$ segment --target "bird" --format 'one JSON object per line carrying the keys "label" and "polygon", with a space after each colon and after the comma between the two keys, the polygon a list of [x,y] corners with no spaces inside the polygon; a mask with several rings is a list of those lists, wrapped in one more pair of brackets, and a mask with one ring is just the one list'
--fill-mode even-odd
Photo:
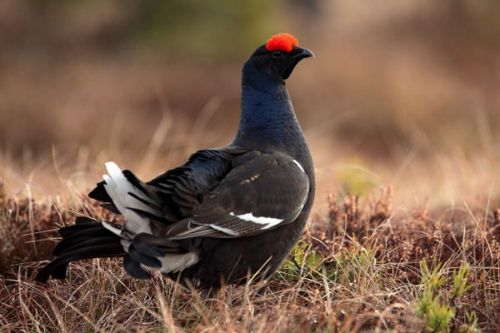
{"label": "bird", "polygon": [[252,276],[258,275],[265,279],[270,277],[287,257],[298,241],[304,229],[314,201],[315,181],[313,162],[307,143],[295,114],[285,82],[299,62],[315,55],[309,50],[299,46],[297,38],[288,33],[280,33],[273,36],[255,50],[244,64],[242,74],[241,110],[238,130],[233,140],[223,148],[203,149],[192,154],[185,164],[169,170],[150,181],[143,182],[128,170],[121,170],[115,162],[105,163],[107,173],[88,196],[97,201],[105,208],[123,217],[123,224],[97,220],[83,216],[76,217],[74,224],[59,229],[60,240],[53,252],[55,258],[41,269],[36,276],[35,281],[46,282],[50,279],[66,279],[68,263],[75,260],[115,257],[122,258],[124,270],[133,278],[146,279],[159,272],[184,285],[204,289],[219,288],[224,285],[245,283]]}

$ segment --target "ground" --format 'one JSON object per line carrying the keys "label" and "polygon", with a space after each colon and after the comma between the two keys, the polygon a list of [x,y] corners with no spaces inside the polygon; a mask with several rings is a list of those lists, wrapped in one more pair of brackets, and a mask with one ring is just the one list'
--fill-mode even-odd
{"label": "ground", "polygon": [[105,332],[135,331],[256,332],[361,332],[374,331],[416,332],[425,331],[441,332],[452,331],[462,332],[497,331],[500,310],[500,243],[500,210],[488,205],[474,206],[463,205],[431,211],[420,208],[396,212],[391,207],[392,189],[383,189],[361,199],[354,195],[329,196],[327,214],[316,214],[296,248],[276,274],[268,281],[253,280],[243,287],[227,286],[218,291],[206,292],[184,289],[160,275],[148,281],[138,281],[128,277],[121,267],[120,260],[108,259],[72,263],[67,281],[51,281],[47,284],[34,283],[33,276],[42,264],[40,260],[49,258],[56,238],[55,229],[60,225],[72,223],[76,214],[112,219],[108,213],[83,196],[72,204],[52,202],[47,204],[31,199],[14,199],[3,194],[0,198],[0,234],[3,241],[0,268],[5,274],[0,279],[0,323],[4,331]]}

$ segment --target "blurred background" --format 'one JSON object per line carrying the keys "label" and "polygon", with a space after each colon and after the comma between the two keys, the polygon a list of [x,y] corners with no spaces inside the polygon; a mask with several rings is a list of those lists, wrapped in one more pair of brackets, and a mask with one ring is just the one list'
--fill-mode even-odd
{"label": "blurred background", "polygon": [[376,0],[368,2],[360,0],[205,1],[201,0],[169,1],[113,1],[1,0],[0,5],[0,181],[9,195],[58,196],[70,190],[76,193],[88,190],[104,171],[103,163],[110,159],[147,179],[182,162],[197,148],[226,145],[235,133],[239,112],[241,66],[248,56],[274,33],[287,31],[296,35],[302,45],[313,50],[317,58],[301,62],[287,84],[297,113],[313,151],[319,183],[318,210],[325,205],[327,193],[344,194],[348,192],[364,195],[375,191],[381,186],[395,186],[396,202],[438,205],[463,201],[464,196],[499,200],[500,148],[500,2],[496,0]]}

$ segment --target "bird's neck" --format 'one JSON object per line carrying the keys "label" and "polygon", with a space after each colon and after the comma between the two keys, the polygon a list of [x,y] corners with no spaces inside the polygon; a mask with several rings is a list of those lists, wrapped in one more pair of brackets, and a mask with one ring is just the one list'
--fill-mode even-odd
{"label": "bird's neck", "polygon": [[303,141],[302,132],[294,113],[292,104],[283,80],[274,80],[265,73],[256,70],[247,64],[244,68],[243,73],[240,123],[238,132],[233,143],[237,145],[262,147],[262,145],[278,148],[286,148],[291,144],[295,144]]}

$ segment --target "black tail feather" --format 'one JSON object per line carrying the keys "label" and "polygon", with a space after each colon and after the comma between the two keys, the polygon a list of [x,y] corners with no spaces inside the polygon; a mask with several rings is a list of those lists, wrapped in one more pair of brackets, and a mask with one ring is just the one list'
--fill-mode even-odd
{"label": "black tail feather", "polygon": [[102,207],[116,214],[121,214],[113,203],[104,186],[106,182],[102,181],[96,185],[96,187],[87,195],[91,198],[96,200],[100,202]]}
{"label": "black tail feather", "polygon": [[53,252],[54,256],[59,256],[63,255],[68,252],[73,251],[77,249],[92,246],[98,246],[104,244],[109,244],[116,243],[116,236],[111,236],[109,237],[101,237],[90,239],[86,239],[82,238],[79,242],[75,242],[72,240],[63,239],[56,247]]}
{"label": "black tail feather", "polygon": [[69,262],[77,260],[99,258],[116,257],[120,257],[124,255],[123,249],[119,243],[115,244],[106,244],[95,246],[90,246],[76,249],[58,257],[51,262],[39,271],[35,279],[40,282],[46,282],[51,277],[55,279],[65,279],[67,267]]}
{"label": "black tail feather", "polygon": [[137,279],[147,279],[151,278],[151,275],[143,269],[139,263],[133,260],[130,256],[126,255],[124,258],[123,263],[124,268],[127,273],[131,276]]}
{"label": "black tail feather", "polygon": [[146,184],[145,184],[140,180],[129,170],[123,170],[123,174],[130,183],[144,194],[149,197],[153,196],[153,193],[147,189]]}
{"label": "black tail feather", "polygon": [[148,255],[142,252],[136,250],[132,243],[128,249],[128,256],[134,261],[138,263],[144,264],[144,265],[155,268],[159,268],[161,267],[161,263],[156,257]]}
{"label": "black tail feather", "polygon": [[[85,235],[89,237],[92,236],[97,236],[114,234],[108,230],[104,228],[100,222],[93,221],[91,222],[87,222],[85,223],[79,222],[73,225],[59,229],[58,233],[65,239],[70,238],[76,238]],[[81,219],[80,217],[77,219]]]}
{"label": "black tail feather", "polygon": [[106,191],[104,186],[106,182],[102,181],[98,183],[97,183],[96,187],[88,194],[89,197],[96,200],[103,202],[112,202],[111,198],[110,197]]}
{"label": "black tail feather", "polygon": [[97,258],[120,257],[126,255],[120,241],[120,237],[103,227],[101,223],[85,217],[78,217],[75,225],[59,229],[59,233],[63,238],[54,251],[56,258],[39,271],[35,279],[40,282],[45,282],[51,277],[57,279],[65,279],[67,267],[69,262],[77,260]]}

